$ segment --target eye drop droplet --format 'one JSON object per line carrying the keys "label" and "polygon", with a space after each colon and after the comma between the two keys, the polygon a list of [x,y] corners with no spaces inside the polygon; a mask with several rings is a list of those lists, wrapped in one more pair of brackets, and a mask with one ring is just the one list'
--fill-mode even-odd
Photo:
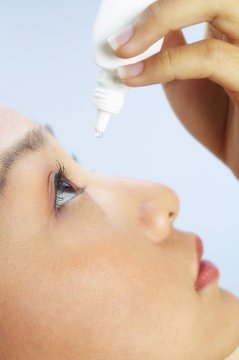
{"label": "eye drop droplet", "polygon": [[96,138],[102,138],[104,136],[103,132],[99,131],[100,130],[95,130],[94,134]]}

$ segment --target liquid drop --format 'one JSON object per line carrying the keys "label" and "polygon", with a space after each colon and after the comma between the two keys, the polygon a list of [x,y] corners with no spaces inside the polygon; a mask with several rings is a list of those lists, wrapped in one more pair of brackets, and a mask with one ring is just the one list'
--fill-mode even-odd
{"label": "liquid drop", "polygon": [[96,138],[102,138],[104,135],[104,133],[100,131],[96,130],[95,130],[94,134]]}

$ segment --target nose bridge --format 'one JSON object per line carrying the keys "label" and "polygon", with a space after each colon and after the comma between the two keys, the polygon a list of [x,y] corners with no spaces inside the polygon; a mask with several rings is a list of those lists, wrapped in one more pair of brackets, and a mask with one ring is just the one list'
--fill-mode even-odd
{"label": "nose bridge", "polygon": [[137,180],[111,176],[97,175],[95,178],[96,191],[91,190],[91,195],[93,195],[94,199],[99,201],[101,207],[105,207],[107,213],[111,213],[113,217],[119,217],[124,222],[126,226],[133,226],[137,225],[138,229],[156,242],[161,241],[167,237],[171,229],[173,222],[177,216],[179,209],[179,199],[173,190],[163,185],[151,182],[146,182]]}
{"label": "nose bridge", "polygon": [[130,218],[128,221],[134,222],[136,219],[138,227],[145,233],[155,242],[161,241],[167,237],[171,229],[173,223],[179,212],[179,200],[175,192],[166,186],[157,183],[121,178],[115,178],[116,182],[115,181],[112,190],[117,191],[120,198],[120,201],[123,207],[127,208],[127,213]]}

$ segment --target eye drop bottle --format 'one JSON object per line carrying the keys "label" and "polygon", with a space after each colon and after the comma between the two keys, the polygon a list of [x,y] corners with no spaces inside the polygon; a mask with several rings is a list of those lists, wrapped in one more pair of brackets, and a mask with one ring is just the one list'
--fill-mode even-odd
{"label": "eye drop bottle", "polygon": [[134,18],[138,16],[146,8],[156,0],[102,0],[93,31],[92,41],[93,59],[97,66],[101,68],[98,74],[97,82],[98,84],[94,94],[94,98],[93,103],[96,107],[98,112],[95,128],[95,137],[102,137],[112,114],[118,114],[123,107],[125,95],[130,88],[123,83],[119,77],[117,71],[118,67],[138,62],[147,58],[160,51],[162,45],[163,39],[161,39],[151,46],[143,53],[135,57],[127,59],[122,59],[114,55],[107,39],[133,22]]}

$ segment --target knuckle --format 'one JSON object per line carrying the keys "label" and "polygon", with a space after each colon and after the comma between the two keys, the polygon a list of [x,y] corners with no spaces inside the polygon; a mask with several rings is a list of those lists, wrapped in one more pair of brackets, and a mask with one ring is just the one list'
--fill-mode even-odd
{"label": "knuckle", "polygon": [[204,42],[204,43],[206,54],[210,60],[211,59],[213,58],[216,59],[221,59],[223,55],[223,50],[224,44],[221,40],[217,39],[210,39]]}
{"label": "knuckle", "polygon": [[173,49],[168,48],[163,51],[162,57],[162,61],[163,63],[171,74],[173,74],[174,70],[174,62]]}
{"label": "knuckle", "polygon": [[208,77],[215,76],[218,70],[218,68],[222,60],[222,43],[220,40],[216,39],[210,39],[203,42],[203,53],[202,60],[207,60],[204,62],[204,66],[207,71]]}
{"label": "knuckle", "polygon": [[[231,68],[232,69],[239,68],[239,49],[235,46],[231,44],[225,42],[218,39],[211,39],[204,42],[205,50],[204,56],[207,60],[208,68],[212,76],[215,76],[219,71],[222,73],[226,73],[229,63]],[[236,72],[235,75],[236,77]]]}

